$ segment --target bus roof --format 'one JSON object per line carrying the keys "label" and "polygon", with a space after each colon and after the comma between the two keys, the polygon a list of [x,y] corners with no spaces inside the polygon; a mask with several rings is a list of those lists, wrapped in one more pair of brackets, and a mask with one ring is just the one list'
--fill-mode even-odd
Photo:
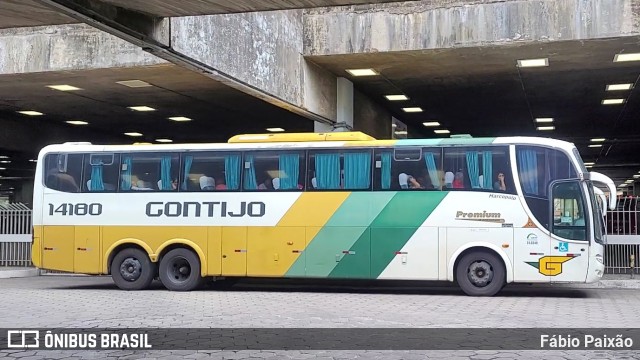
{"label": "bus roof", "polygon": [[378,140],[362,132],[335,132],[331,133],[291,133],[269,134],[249,134],[237,135],[229,139],[228,143],[195,143],[173,144],[150,144],[92,145],[88,143],[71,143],[51,145],[44,148],[41,152],[48,152],[71,151],[75,152],[98,151],[156,151],[193,150],[282,148],[347,147],[366,146],[376,147],[389,146],[399,147],[408,146],[465,146],[499,144],[513,144],[540,145],[558,148],[570,152],[575,148],[574,144],[565,141],[540,137],[484,137],[478,138],[464,137]]}

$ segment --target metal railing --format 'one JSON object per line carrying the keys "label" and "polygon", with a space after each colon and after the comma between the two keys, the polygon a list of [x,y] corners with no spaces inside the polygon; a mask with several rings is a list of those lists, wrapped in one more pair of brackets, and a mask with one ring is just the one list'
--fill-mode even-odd
{"label": "metal railing", "polygon": [[638,274],[637,260],[640,253],[640,235],[638,232],[638,225],[640,218],[640,197],[634,196],[622,196],[618,198],[616,210],[608,211],[605,220],[607,235],[607,242],[604,259],[606,268],[605,272],[609,274]]}
{"label": "metal railing", "polygon": [[0,267],[27,267],[32,266],[31,257],[32,221],[32,212],[26,205],[17,203],[15,204],[0,204]]}

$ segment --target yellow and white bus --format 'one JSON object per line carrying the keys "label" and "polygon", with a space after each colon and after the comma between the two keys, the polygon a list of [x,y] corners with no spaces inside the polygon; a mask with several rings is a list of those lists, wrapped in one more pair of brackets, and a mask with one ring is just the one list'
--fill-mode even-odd
{"label": "yellow and white bus", "polygon": [[[206,277],[256,277],[435,280],[454,281],[469,295],[492,296],[510,282],[594,282],[604,274],[602,213],[593,190],[596,181],[615,194],[614,182],[602,174],[587,171],[574,144],[546,138],[513,137],[376,140],[360,132],[331,133],[239,135],[222,144],[104,145],[73,143],[46,146],[40,153],[35,177],[33,262],[38,268],[88,274],[110,274],[119,288],[127,290],[146,289],[156,277],[171,291],[195,290]],[[611,195],[608,208],[615,208],[616,197]]]}

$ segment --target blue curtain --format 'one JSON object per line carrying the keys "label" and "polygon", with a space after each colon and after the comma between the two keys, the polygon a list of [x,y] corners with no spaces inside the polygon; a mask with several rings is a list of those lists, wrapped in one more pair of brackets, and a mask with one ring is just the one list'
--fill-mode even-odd
{"label": "blue curtain", "polygon": [[525,193],[529,194],[538,195],[538,182],[537,169],[538,169],[536,152],[533,150],[524,149],[518,151],[517,155],[518,159],[518,171]]}
{"label": "blue curtain", "polygon": [[466,154],[466,160],[467,164],[468,174],[472,188],[479,188],[479,176],[478,155],[478,151],[467,151]]}
{"label": "blue curtain", "polygon": [[334,154],[317,154],[315,158],[316,175],[317,189],[340,189],[340,155],[336,153]]}
{"label": "blue curtain", "polygon": [[225,155],[225,178],[226,186],[228,190],[235,190],[239,189],[240,181],[240,155]]}
{"label": "blue curtain", "polygon": [[131,185],[132,165],[132,158],[128,156],[124,156],[122,162],[126,169],[122,170],[121,175],[121,189],[124,190],[131,190],[132,184]]}
{"label": "blue curtain", "polygon": [[381,185],[382,189],[390,189],[391,183],[391,158],[392,154],[390,152],[386,152],[381,154],[382,165],[381,180]]}
{"label": "blue curtain", "polygon": [[279,162],[280,184],[280,190],[289,190],[298,188],[299,176],[299,154],[280,154],[279,157]]}
{"label": "blue curtain", "polygon": [[161,183],[162,187],[161,190],[172,190],[171,179],[171,156],[162,156],[161,161]]}
{"label": "blue curtain", "polygon": [[429,176],[432,183],[435,188],[440,189],[441,189],[441,185],[436,164],[434,155],[430,152],[427,152],[423,155],[425,155],[425,161]]}
{"label": "blue curtain", "polygon": [[371,173],[371,156],[369,152],[360,152],[356,153],[344,153],[344,189],[367,189],[370,187]]}
{"label": "blue curtain", "polygon": [[254,165],[253,156],[248,154],[245,158],[245,162],[249,162],[249,169],[245,165],[244,178],[244,188],[249,190],[253,190],[257,189],[257,184],[256,173]]}
{"label": "blue curtain", "polygon": [[492,177],[493,179],[492,156],[492,151],[483,151],[483,174],[484,184],[479,184],[486,189],[493,189],[493,184]]}
{"label": "blue curtain", "polygon": [[190,171],[193,161],[193,156],[189,155],[185,156],[184,172],[184,176],[183,181],[181,186],[182,190],[187,190],[189,178]]}
{"label": "blue curtain", "polygon": [[97,165],[92,165],[90,184],[90,191],[103,191],[104,189],[103,174],[103,166],[104,165],[101,164]]}

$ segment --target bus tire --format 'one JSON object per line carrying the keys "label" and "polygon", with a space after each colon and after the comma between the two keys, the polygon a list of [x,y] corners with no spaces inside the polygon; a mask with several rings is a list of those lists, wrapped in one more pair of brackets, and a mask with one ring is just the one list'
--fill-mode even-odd
{"label": "bus tire", "polygon": [[114,257],[111,264],[111,274],[114,282],[121,290],[142,290],[149,287],[156,273],[156,267],[145,252],[136,248],[125,248],[117,253]]}
{"label": "bus tire", "polygon": [[201,275],[201,266],[199,258],[194,252],[184,248],[177,248],[170,251],[161,258],[159,269],[159,276],[161,281],[166,288],[171,291],[191,291],[201,286],[203,282]]}
{"label": "bus tire", "polygon": [[486,251],[472,251],[461,258],[458,262],[456,269],[456,280],[460,288],[469,296],[492,296],[496,294],[503,288],[506,283],[506,272],[504,264],[501,258],[494,253]]}

